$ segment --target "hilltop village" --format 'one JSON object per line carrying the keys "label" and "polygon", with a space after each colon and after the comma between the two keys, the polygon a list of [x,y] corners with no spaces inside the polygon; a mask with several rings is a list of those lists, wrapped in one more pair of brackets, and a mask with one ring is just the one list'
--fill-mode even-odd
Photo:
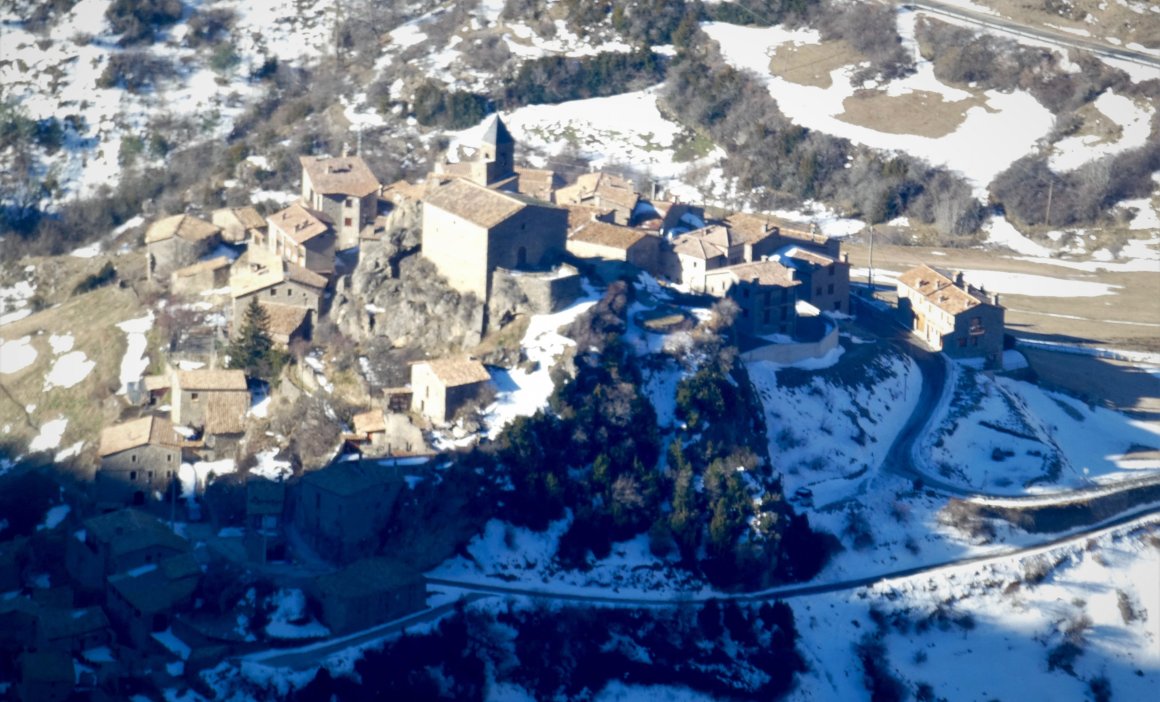
{"label": "hilltop village", "polygon": [[[425,608],[428,591],[422,575],[381,550],[381,533],[401,500],[446,455],[491,437],[479,419],[517,370],[526,373],[548,370],[520,349],[519,339],[532,317],[557,314],[622,280],[664,291],[675,302],[634,320],[655,337],[721,316],[743,358],[791,363],[824,356],[837,346],[838,323],[852,315],[850,265],[839,241],[759,214],[712,212],[698,205],[639,193],[630,180],[598,171],[566,184],[553,172],[516,166],[516,142],[499,117],[493,118],[474,152],[454,155],[420,183],[381,183],[360,156],[301,157],[301,198],[263,217],[253,206],[157,217],[144,234],[144,275],[172,310],[191,300],[212,313],[173,331],[158,371],[125,383],[120,420],[102,429],[91,473],[68,498],[69,529],[48,588],[27,587],[27,541],[0,545],[0,640],[24,700],[66,699],[74,690],[88,690],[101,699],[121,699],[142,676],[154,676],[159,687],[254,646],[253,621],[244,626],[226,617],[238,595],[225,580],[241,566],[288,583],[262,615],[268,638],[301,641],[348,634]],[[899,277],[897,311],[928,347],[994,367],[1002,363],[1004,311],[997,297],[964,282],[962,275],[921,266]],[[254,448],[253,421],[306,396],[332,393],[340,374],[372,401],[339,417],[292,416]],[[336,328],[368,342],[382,338],[384,366],[364,357],[340,369],[326,330]],[[342,426],[336,441],[313,440],[320,423]]]}

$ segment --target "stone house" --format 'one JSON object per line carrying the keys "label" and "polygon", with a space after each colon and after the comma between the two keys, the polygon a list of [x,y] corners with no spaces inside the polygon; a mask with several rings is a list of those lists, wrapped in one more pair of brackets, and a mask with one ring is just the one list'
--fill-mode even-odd
{"label": "stone house", "polygon": [[219,256],[214,258],[202,261],[174,271],[170,276],[170,288],[172,293],[179,295],[196,295],[204,292],[221,288],[229,284],[231,261],[227,256]]}
{"label": "stone house", "polygon": [[18,679],[16,685],[17,699],[27,702],[64,702],[70,698],[76,685],[76,672],[73,657],[65,651],[45,650],[44,651],[26,652],[21,655],[17,663]]}
{"label": "stone house", "polygon": [[661,237],[642,230],[596,221],[592,221],[583,225],[573,232],[567,242],[567,251],[580,258],[592,258],[604,261],[625,263],[654,275],[659,274]]}
{"label": "stone house", "polygon": [[795,333],[796,321],[796,288],[801,284],[794,279],[794,271],[775,261],[766,260],[729,266],[711,271],[705,277],[705,292],[718,297],[727,297],[737,303],[740,311],[733,325],[740,333],[755,337],[776,334],[791,336]]}
{"label": "stone house", "polygon": [[[422,456],[429,452],[421,429],[413,424],[409,416],[398,412],[385,412],[381,409],[373,409],[357,414],[352,418],[353,430],[350,434],[345,435],[345,439],[362,455],[370,457],[385,456]],[[404,413],[409,407],[409,403],[401,409]]]}
{"label": "stone house", "polygon": [[284,530],[285,523],[284,518],[286,495],[286,483],[252,476],[246,483],[246,528],[244,542],[248,558],[258,563],[286,560],[286,542]]}
{"label": "stone house", "polygon": [[291,499],[293,512],[292,523],[296,531],[307,544],[323,557],[341,563],[346,563],[375,554],[381,542],[381,532],[394,510],[396,499],[405,482],[398,466],[381,465],[371,461],[344,461],[306,474],[295,488]]}
{"label": "stone house", "polygon": [[242,370],[204,370],[176,371],[173,376],[172,397],[172,419],[175,424],[202,429],[204,438],[240,436],[245,430],[245,418],[250,406],[250,396],[245,375]]}
{"label": "stone house", "polygon": [[666,277],[696,292],[705,292],[705,275],[710,271],[745,262],[744,246],[733,237],[729,229],[722,225],[712,225],[674,237],[662,252],[661,270]]}
{"label": "stone house", "polygon": [[360,231],[372,222],[378,213],[378,203],[381,184],[361,157],[357,156],[329,157],[300,156],[302,168],[302,182],[301,201],[308,208],[322,214],[334,224],[337,250],[344,250],[358,246]]}
{"label": "stone house", "polygon": [[147,247],[147,275],[152,280],[167,280],[173,271],[191,265],[210,252],[221,243],[221,231],[219,227],[191,215],[182,214],[163,218],[152,223],[146,232],[145,239]]}
{"label": "stone house", "polygon": [[[326,214],[295,203],[267,218],[268,231],[263,243],[268,252],[293,264],[299,265],[313,272],[328,278],[334,273],[337,241],[332,221]],[[354,238],[357,243],[357,231]]]}
{"label": "stone house", "polygon": [[199,564],[192,554],[187,553],[109,577],[106,595],[106,608],[119,636],[139,650],[148,650],[153,634],[163,632],[171,626],[173,614],[191,604],[202,574]]}
{"label": "stone house", "polygon": [[250,206],[232,208],[223,208],[214,211],[211,216],[212,223],[221,229],[223,240],[229,243],[238,244],[251,241],[255,236],[265,232],[267,225],[265,220],[254,207]]}
{"label": "stone house", "polygon": [[259,254],[248,256],[246,261],[236,265],[230,281],[233,319],[235,324],[240,324],[246,309],[254,298],[265,304],[274,304],[308,309],[317,314],[320,310],[322,296],[327,284],[326,278],[301,266]]}
{"label": "stone house", "polygon": [[952,278],[926,265],[918,265],[899,276],[897,290],[899,311],[907,320],[913,334],[921,338],[932,349],[957,358],[983,358],[988,366],[997,367],[1002,363],[1005,309],[999,304],[999,295],[988,295],[985,290],[965,283],[962,273],[955,272]]}
{"label": "stone house", "polygon": [[90,518],[83,523],[83,529],[73,538],[68,539],[65,554],[66,568],[73,579],[85,589],[101,589],[107,576],[152,564],[189,551],[189,544],[156,518],[138,510],[126,509]]}
{"label": "stone house", "polygon": [[[261,299],[260,304],[265,310],[269,320],[268,331],[271,339],[277,347],[286,348],[294,341],[310,339],[313,325],[313,310],[292,305],[269,303]],[[238,329],[240,324],[235,324],[233,328]],[[244,316],[244,307],[241,312]]]}
{"label": "stone house", "polygon": [[454,179],[431,189],[423,204],[422,255],[432,262],[453,288],[465,293],[474,293],[482,302],[489,299],[492,274],[498,268],[521,270],[546,266],[555,255],[563,254],[566,244],[567,210],[513,193],[496,191],[466,180]]}
{"label": "stone house", "polygon": [[399,563],[382,558],[369,558],[354,563],[338,572],[321,576],[314,581],[310,591],[318,602],[321,620],[334,634],[341,635],[397,619],[426,607],[426,586],[422,574]]}
{"label": "stone house", "polygon": [[476,360],[462,359],[440,359],[416,363],[411,367],[412,410],[420,414],[435,423],[442,424],[454,418],[457,411],[469,403],[478,400],[491,384],[491,377],[483,365]]}
{"label": "stone house", "polygon": [[641,200],[632,183],[621,177],[601,172],[582,174],[573,184],[557,189],[553,198],[558,205],[591,207],[604,211],[611,211],[613,223],[626,226],[633,223],[633,217]]}
{"label": "stone house", "polygon": [[[22,596],[0,599],[0,655],[6,660],[13,660],[19,652],[35,647],[38,622],[38,606],[31,598]],[[5,592],[19,589],[20,585]]]}
{"label": "stone house", "polygon": [[782,249],[778,257],[783,264],[794,269],[795,279],[801,282],[798,292],[798,298],[812,305],[821,312],[834,312],[847,315],[850,311],[849,293],[850,285],[850,267],[847,256],[843,255],[841,259],[794,245]]}
{"label": "stone house", "polygon": [[95,476],[97,501],[102,504],[143,505],[152,498],[155,492],[164,493],[176,478],[181,462],[182,437],[175,432],[170,421],[163,417],[147,416],[105,428],[101,433],[98,452],[101,461]]}

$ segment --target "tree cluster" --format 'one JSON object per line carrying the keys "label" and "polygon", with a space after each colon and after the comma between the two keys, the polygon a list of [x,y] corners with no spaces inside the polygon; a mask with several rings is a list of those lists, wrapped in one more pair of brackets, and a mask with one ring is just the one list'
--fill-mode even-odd
{"label": "tree cluster", "polygon": [[636,90],[661,82],[664,78],[664,64],[659,56],[645,47],[632,53],[606,52],[587,57],[547,56],[522,62],[513,76],[504,80],[502,88],[505,108],[535,104],[553,104],[572,100],[613,95]]}
{"label": "tree cluster", "polygon": [[122,46],[140,43],[149,43],[153,41],[158,29],[173,24],[181,18],[184,8],[182,0],[113,0],[105,14],[111,25],[114,32],[122,35],[119,41]]}
{"label": "tree cluster", "polygon": [[430,699],[483,700],[489,687],[499,682],[517,685],[536,699],[586,699],[615,681],[627,685],[660,685],[685,687],[717,699],[779,699],[792,689],[795,675],[806,667],[796,647],[797,634],[792,609],[782,601],[755,606],[713,601],[681,609],[646,609],[538,608],[492,613],[459,609],[426,634],[402,636],[367,654],[355,664],[355,677],[334,678],[323,668],[309,684],[289,698],[294,702],[308,702],[369,696],[396,699]]}

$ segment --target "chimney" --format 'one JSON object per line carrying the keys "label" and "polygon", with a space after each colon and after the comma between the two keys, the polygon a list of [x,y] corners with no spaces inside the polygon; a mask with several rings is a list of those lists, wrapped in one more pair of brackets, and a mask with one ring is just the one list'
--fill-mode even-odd
{"label": "chimney", "polygon": [[1000,297],[998,293],[991,294],[991,304],[997,307],[1000,306]]}
{"label": "chimney", "polygon": [[953,274],[953,281],[956,286],[961,288],[966,289],[964,282],[964,277],[962,272],[956,270]]}
{"label": "chimney", "polygon": [[848,252],[842,252],[841,256],[841,260],[844,264],[848,264],[849,262],[849,256]]}

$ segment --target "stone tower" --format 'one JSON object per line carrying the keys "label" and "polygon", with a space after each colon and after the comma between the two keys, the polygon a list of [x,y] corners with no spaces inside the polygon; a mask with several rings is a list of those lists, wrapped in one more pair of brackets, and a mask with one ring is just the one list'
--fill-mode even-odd
{"label": "stone tower", "polygon": [[514,157],[515,143],[512,136],[497,114],[483,136],[480,146],[479,158],[487,164],[487,179],[489,184],[514,176]]}

